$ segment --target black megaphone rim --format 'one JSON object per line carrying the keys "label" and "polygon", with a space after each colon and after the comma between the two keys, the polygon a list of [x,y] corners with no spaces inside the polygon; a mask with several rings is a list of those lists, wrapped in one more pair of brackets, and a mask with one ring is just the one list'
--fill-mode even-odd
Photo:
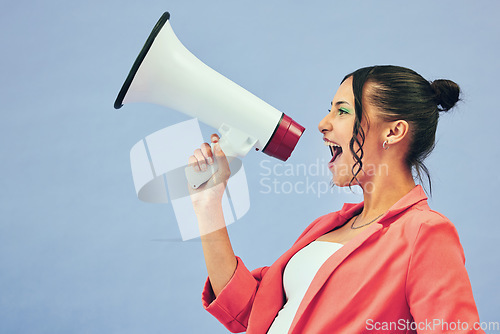
{"label": "black megaphone rim", "polygon": [[115,109],[120,109],[123,105],[123,101],[131,85],[136,74],[155,40],[157,36],[167,21],[169,20],[170,16],[169,12],[165,12],[158,21],[150,34],[137,58],[136,59],[121,89],[115,101],[114,106]]}

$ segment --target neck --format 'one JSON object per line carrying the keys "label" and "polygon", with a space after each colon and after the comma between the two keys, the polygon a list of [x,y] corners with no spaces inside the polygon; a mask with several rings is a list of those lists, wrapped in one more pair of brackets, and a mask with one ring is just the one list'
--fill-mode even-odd
{"label": "neck", "polygon": [[405,168],[398,171],[393,169],[392,168],[390,175],[388,173],[377,173],[378,175],[372,177],[367,185],[363,187],[364,205],[363,210],[360,214],[360,218],[368,219],[373,218],[385,212],[415,187],[415,183],[412,176],[411,172]]}

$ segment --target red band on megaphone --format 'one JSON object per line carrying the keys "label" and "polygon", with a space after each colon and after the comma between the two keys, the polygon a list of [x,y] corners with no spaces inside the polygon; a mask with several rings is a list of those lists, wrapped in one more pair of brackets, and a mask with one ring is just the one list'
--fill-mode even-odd
{"label": "red band on megaphone", "polygon": [[271,138],[264,149],[263,148],[263,152],[269,155],[284,161],[288,159],[295,147],[305,128],[296,122],[290,117],[283,113],[282,117]]}

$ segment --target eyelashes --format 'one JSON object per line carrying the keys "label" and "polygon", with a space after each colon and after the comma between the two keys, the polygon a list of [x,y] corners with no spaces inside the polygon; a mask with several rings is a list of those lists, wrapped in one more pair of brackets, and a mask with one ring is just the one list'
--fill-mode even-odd
{"label": "eyelashes", "polygon": [[340,116],[342,114],[350,114],[350,111],[344,108],[339,108],[339,112]]}
{"label": "eyelashes", "polygon": [[[348,110],[344,108],[339,108],[338,110],[338,114],[341,115],[346,114],[350,114],[352,113]],[[328,111],[329,114],[331,111],[331,109],[327,109]]]}

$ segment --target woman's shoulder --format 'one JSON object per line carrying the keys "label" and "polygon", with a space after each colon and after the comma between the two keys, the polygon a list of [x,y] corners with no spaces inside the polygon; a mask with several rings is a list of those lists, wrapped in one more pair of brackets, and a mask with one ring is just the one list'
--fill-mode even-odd
{"label": "woman's shoulder", "polygon": [[457,229],[451,220],[441,212],[431,209],[426,202],[425,202],[420,205],[416,206],[411,210],[409,210],[398,219],[397,219],[390,225],[403,229],[406,235],[411,236],[412,239],[422,235],[433,234],[436,236],[443,234],[450,234],[458,237]]}
{"label": "woman's shoulder", "polygon": [[442,213],[438,211],[434,210],[430,208],[426,201],[420,203],[416,205],[404,215],[400,218],[406,225],[410,225],[421,226],[422,224],[429,225],[453,225],[450,219]]}

